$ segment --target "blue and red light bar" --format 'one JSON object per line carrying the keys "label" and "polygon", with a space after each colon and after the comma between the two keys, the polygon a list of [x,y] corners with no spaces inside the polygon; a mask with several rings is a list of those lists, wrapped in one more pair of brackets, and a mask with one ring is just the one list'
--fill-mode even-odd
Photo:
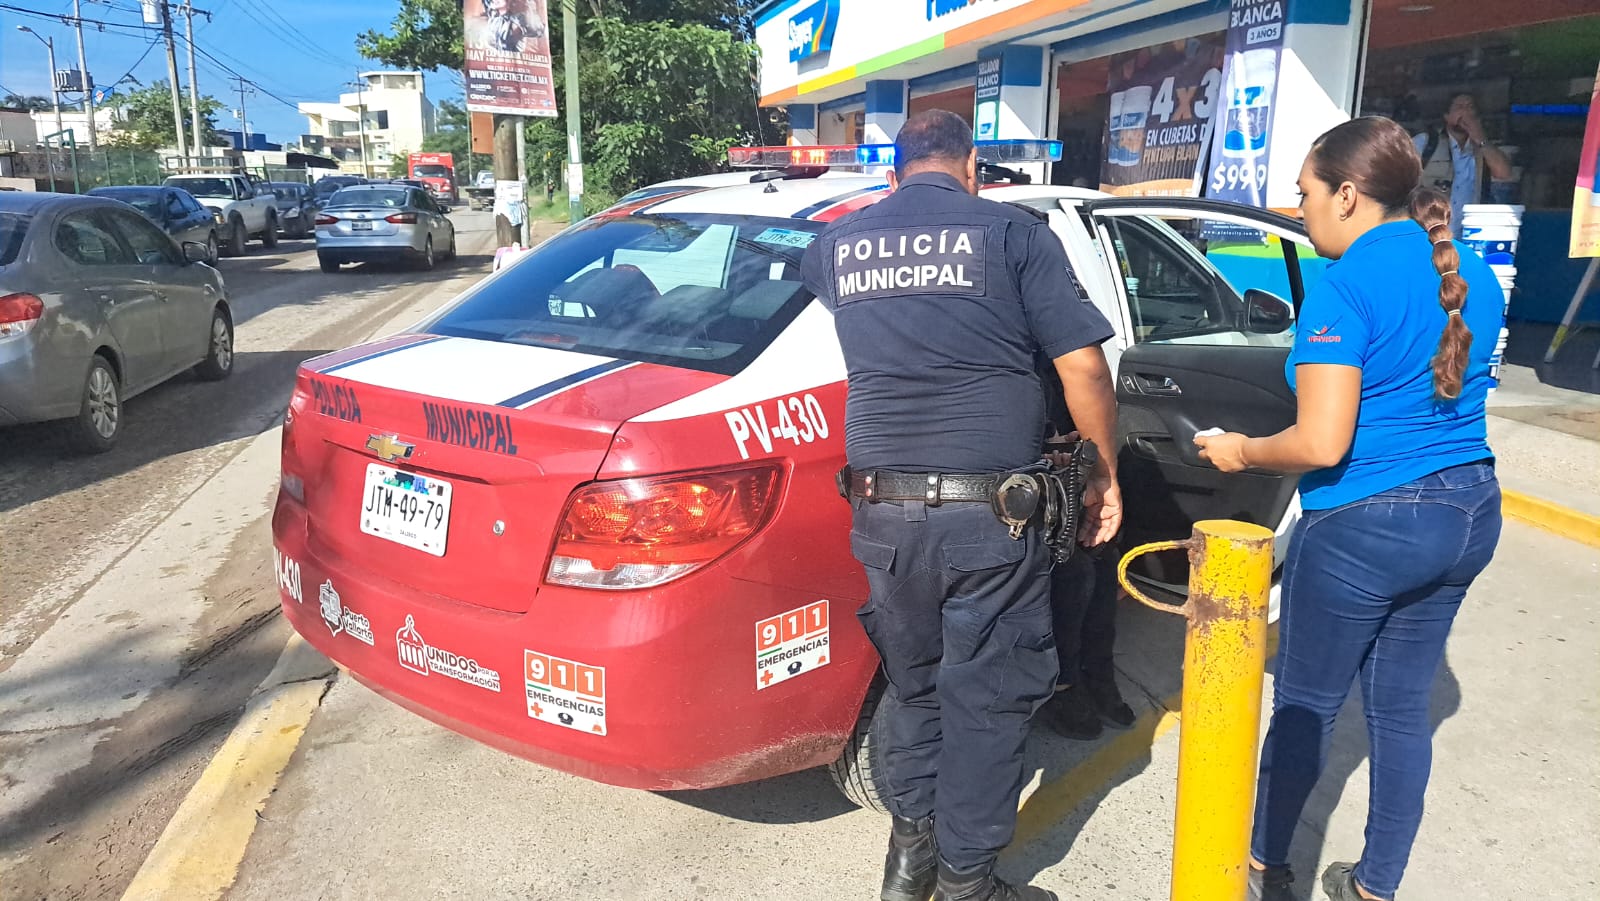
{"label": "blue and red light bar", "polygon": [[[731,166],[770,168],[827,166],[831,168],[862,169],[877,167],[893,167],[895,159],[894,144],[866,144],[862,145],[801,145],[733,148],[729,150],[729,162]],[[1062,153],[1062,141],[1022,139],[975,142],[980,162],[995,164],[1060,161]]]}

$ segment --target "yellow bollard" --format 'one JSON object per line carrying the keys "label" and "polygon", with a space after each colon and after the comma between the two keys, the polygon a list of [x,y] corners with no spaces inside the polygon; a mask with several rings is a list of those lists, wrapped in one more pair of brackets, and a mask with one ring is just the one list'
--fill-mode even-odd
{"label": "yellow bollard", "polygon": [[[1233,521],[1198,521],[1189,540],[1147,544],[1129,551],[1119,565],[1119,580],[1131,596],[1152,608],[1185,616],[1188,621],[1182,694],[1179,771],[1170,898],[1174,901],[1239,901],[1245,897],[1264,674],[1268,603],[1273,565],[1273,532],[1259,526]],[[1187,548],[1191,567],[1188,601],[1181,607],[1153,601],[1129,583],[1126,572],[1131,561],[1144,553]]]}

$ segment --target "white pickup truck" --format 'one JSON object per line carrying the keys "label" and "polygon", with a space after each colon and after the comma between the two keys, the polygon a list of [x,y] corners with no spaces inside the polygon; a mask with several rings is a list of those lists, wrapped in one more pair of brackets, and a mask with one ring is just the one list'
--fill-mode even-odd
{"label": "white pickup truck", "polygon": [[244,175],[183,174],[168,176],[163,185],[185,189],[202,204],[217,213],[222,219],[222,245],[224,254],[232,256],[243,255],[248,236],[258,237],[265,248],[275,247],[278,241],[278,222],[275,197],[268,189],[260,188]]}

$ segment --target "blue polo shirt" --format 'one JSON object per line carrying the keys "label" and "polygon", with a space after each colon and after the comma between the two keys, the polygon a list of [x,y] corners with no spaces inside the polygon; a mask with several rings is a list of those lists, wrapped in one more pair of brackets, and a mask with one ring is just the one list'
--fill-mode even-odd
{"label": "blue polo shirt", "polygon": [[1397,487],[1439,470],[1492,457],[1486,438],[1486,397],[1493,383],[1488,366],[1504,319],[1505,297],[1492,270],[1477,254],[1456,241],[1468,294],[1462,314],[1473,336],[1461,397],[1443,402],[1434,397],[1431,363],[1448,317],[1437,301],[1440,279],[1431,262],[1432,245],[1420,225],[1409,220],[1381,225],[1360,236],[1305,298],[1287,368],[1288,385],[1294,389],[1297,364],[1338,364],[1362,370],[1360,409],[1351,449],[1339,466],[1305,473],[1299,485],[1304,509],[1334,508]]}

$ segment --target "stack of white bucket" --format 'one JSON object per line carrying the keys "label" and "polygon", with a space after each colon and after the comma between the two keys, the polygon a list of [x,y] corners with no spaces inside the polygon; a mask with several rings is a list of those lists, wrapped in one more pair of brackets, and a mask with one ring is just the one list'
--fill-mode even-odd
{"label": "stack of white bucket", "polygon": [[[1464,206],[1462,221],[1462,240],[1488,262],[1495,273],[1506,296],[1505,314],[1509,315],[1510,299],[1516,277],[1515,256],[1524,207],[1519,205],[1483,204]],[[1490,362],[1490,373],[1497,385],[1510,331],[1503,324]]]}

